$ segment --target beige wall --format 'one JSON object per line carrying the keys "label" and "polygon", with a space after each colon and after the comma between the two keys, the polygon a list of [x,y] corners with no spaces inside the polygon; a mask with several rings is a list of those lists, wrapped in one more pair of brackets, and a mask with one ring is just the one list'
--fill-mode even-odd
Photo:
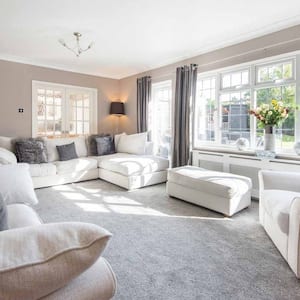
{"label": "beige wall", "polygon": [[[80,86],[94,88],[98,89],[98,132],[113,132],[114,124],[112,117],[108,115],[110,101],[118,99],[119,95],[119,80],[110,79],[63,71],[23,64],[4,61],[0,60],[0,100],[1,106],[0,113],[0,135],[27,137],[31,136],[32,125],[31,104],[32,98],[31,94],[32,80],[44,81],[56,83]],[[18,113],[18,108],[24,108],[24,113]]]}
{"label": "beige wall", "polygon": [[[204,54],[166,66],[148,71],[137,75],[125,78],[120,80],[120,99],[126,102],[127,116],[121,119],[121,129],[130,133],[136,132],[136,81],[137,77],[148,75],[152,76],[153,81],[158,81],[170,78],[175,79],[175,75],[176,67],[180,66],[184,64],[196,63],[200,72],[203,72],[243,63],[251,61],[295,51],[300,50],[300,25],[283,30],[258,38],[224,48]],[[173,86],[175,81],[173,80]]]}
{"label": "beige wall", "polygon": [[[0,118],[0,135],[13,136],[31,136],[31,86],[32,80],[44,81],[95,88],[98,88],[98,132],[113,132],[115,128],[116,122],[115,118],[108,115],[110,101],[118,99],[125,101],[126,116],[120,118],[120,130],[130,133],[136,132],[136,78],[147,75],[152,75],[153,82],[171,78],[175,83],[175,73],[176,67],[184,64],[197,63],[200,72],[216,69],[277,55],[294,51],[300,50],[300,25],[287,29],[231,46],[204,54],[166,66],[119,80],[98,77],[69,72],[23,64],[4,61],[0,61],[0,99],[1,103]],[[18,113],[18,108],[24,108],[24,113]]]}

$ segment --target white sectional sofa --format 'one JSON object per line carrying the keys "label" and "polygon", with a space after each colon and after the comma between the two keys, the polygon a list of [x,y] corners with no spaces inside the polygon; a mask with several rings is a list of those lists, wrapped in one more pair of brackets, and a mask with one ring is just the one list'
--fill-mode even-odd
{"label": "white sectional sofa", "polygon": [[[169,166],[169,160],[149,154],[152,147],[151,143],[147,142],[144,155],[138,155],[127,153],[118,153],[100,156],[90,156],[90,151],[88,143],[88,138],[84,136],[79,137],[49,139],[45,139],[48,155],[48,163],[36,164],[30,164],[30,171],[35,188],[39,188],[82,181],[95,179],[99,178],[120,186],[129,190],[160,183],[165,182],[167,178],[167,170]],[[56,146],[68,144],[74,142],[78,158],[66,161],[59,161],[59,158]],[[11,151],[13,150],[13,138],[0,137],[0,148],[4,148]]]}

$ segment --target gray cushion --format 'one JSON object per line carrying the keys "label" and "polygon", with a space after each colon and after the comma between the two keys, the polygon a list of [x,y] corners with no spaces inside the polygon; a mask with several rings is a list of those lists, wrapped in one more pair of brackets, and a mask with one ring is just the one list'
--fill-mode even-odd
{"label": "gray cushion", "polygon": [[29,138],[27,139],[18,139],[14,141],[16,154],[18,161],[21,162],[32,164],[39,163],[48,163],[47,150],[44,140],[40,138],[32,139],[34,138]]}
{"label": "gray cushion", "polygon": [[88,138],[88,144],[89,152],[89,156],[96,156],[98,155],[97,146],[96,138],[108,136],[111,136],[108,134],[93,134],[95,135],[90,135]]}
{"label": "gray cushion", "polygon": [[104,137],[98,137],[95,139],[97,144],[97,154],[100,155],[106,155],[113,154],[117,151],[115,151],[115,147],[114,140],[112,136],[106,136]]}
{"label": "gray cushion", "polygon": [[78,158],[75,147],[75,143],[74,142],[69,144],[63,145],[58,145],[56,146],[59,156],[60,161],[65,161]]}
{"label": "gray cushion", "polygon": [[7,208],[5,203],[1,195],[0,196],[0,231],[6,230],[8,229],[7,212]]}

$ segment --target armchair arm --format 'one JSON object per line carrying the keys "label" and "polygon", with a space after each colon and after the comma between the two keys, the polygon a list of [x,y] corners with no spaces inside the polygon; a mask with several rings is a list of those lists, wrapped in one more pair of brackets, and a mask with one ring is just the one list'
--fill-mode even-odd
{"label": "armchair arm", "polygon": [[272,189],[285,190],[297,192],[300,192],[300,173],[293,172],[275,171],[266,170],[262,170],[260,171],[259,172],[259,180],[260,194],[263,190]]}
{"label": "armchair arm", "polygon": [[288,251],[287,260],[291,268],[299,279],[300,275],[300,197],[296,197],[293,201],[290,208],[289,224],[288,247]]}

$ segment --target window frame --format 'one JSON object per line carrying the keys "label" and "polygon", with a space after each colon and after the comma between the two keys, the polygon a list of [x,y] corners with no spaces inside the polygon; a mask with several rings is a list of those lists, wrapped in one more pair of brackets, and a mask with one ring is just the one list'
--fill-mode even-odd
{"label": "window frame", "polygon": [[[215,77],[216,81],[215,89],[216,101],[218,112],[216,139],[215,141],[198,141],[196,144],[195,132],[193,132],[192,147],[194,149],[207,149],[211,148],[216,151],[218,149],[228,151],[239,151],[232,145],[221,144],[221,140],[222,126],[220,116],[220,98],[222,94],[226,93],[242,91],[248,89],[250,93],[250,109],[253,109],[256,105],[256,91],[264,88],[277,87],[291,85],[295,85],[295,103],[298,107],[300,103],[300,52],[296,52],[260,60],[252,61],[250,62],[202,73],[198,73],[198,80],[204,80],[208,78]],[[287,62],[292,62],[292,72],[293,77],[285,80],[277,80],[265,82],[258,82],[258,69],[263,66],[270,66],[277,63],[284,63]],[[222,88],[222,79],[225,74],[233,73],[249,69],[249,85],[242,85],[235,87]],[[250,116],[250,148],[248,152],[255,152],[256,126],[256,119],[252,116]],[[297,127],[300,127],[300,111],[299,110],[295,112],[295,142],[300,140],[300,128],[297,131]],[[280,149],[280,154],[292,154],[291,151],[286,151],[286,149]],[[194,115],[192,122],[194,125],[196,115]]]}
{"label": "window frame", "polygon": [[[31,101],[32,108],[32,137],[42,136],[43,135],[38,135],[37,103],[38,99],[37,89],[57,89],[62,91],[62,130],[61,135],[53,135],[53,138],[57,138],[64,137],[73,136],[73,134],[70,134],[70,125],[71,119],[69,118],[70,112],[70,106],[68,97],[71,93],[76,91],[81,92],[90,93],[91,97],[90,122],[90,130],[89,134],[96,134],[98,130],[97,128],[98,118],[97,120],[98,112],[98,90],[94,88],[83,87],[79,86],[60,84],[49,82],[32,80],[32,103]],[[86,134],[74,134],[77,136]],[[48,135],[43,136],[45,137]]]}
{"label": "window frame", "polygon": [[[157,148],[158,145],[156,144],[157,140],[156,138],[156,134],[152,134],[156,128],[156,126],[154,130],[153,127],[153,119],[155,119],[155,108],[157,105],[156,101],[154,99],[154,91],[156,87],[158,89],[157,90],[164,88],[170,88],[169,92],[170,94],[170,101],[169,105],[170,113],[169,119],[170,117],[170,125],[171,135],[172,137],[173,127],[172,129],[173,119],[173,80],[169,78],[165,78],[163,79],[154,81],[151,85],[151,95],[150,108],[148,114],[149,114],[148,119],[148,129],[149,127],[151,133],[150,135],[150,139],[153,143],[153,151],[155,155],[159,155],[159,152]],[[171,152],[171,145],[170,143],[170,149],[169,149]],[[170,152],[169,155],[170,157]]]}

